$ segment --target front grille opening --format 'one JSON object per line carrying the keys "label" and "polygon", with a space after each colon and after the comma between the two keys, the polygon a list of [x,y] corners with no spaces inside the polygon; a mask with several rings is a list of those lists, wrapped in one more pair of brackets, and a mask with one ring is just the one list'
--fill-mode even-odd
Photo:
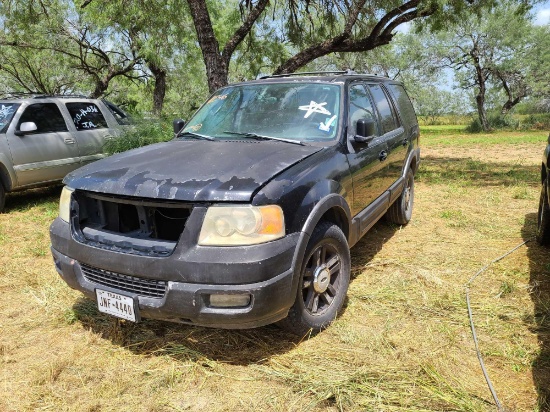
{"label": "front grille opening", "polygon": [[81,241],[91,243],[95,246],[102,245],[108,248],[131,253],[166,255],[172,252],[184,229],[192,209],[189,205],[157,203],[146,200],[130,200],[123,198],[115,198],[83,192],[74,194],[74,199],[77,203],[76,216],[74,220],[75,231]]}
{"label": "front grille opening", "polygon": [[177,241],[183,230],[189,214],[189,209],[160,208],[155,208],[154,211],[154,219],[153,219],[156,238]]}
{"label": "front grille opening", "polygon": [[113,232],[126,233],[136,231],[140,229],[140,222],[137,209],[134,205],[107,202],[103,202],[105,210],[106,224],[104,228]]}
{"label": "front grille opening", "polygon": [[163,281],[147,279],[121,274],[81,264],[82,274],[87,281],[100,285],[107,286],[117,290],[135,293],[142,296],[157,298],[162,298],[165,294],[167,285],[167,281]]}

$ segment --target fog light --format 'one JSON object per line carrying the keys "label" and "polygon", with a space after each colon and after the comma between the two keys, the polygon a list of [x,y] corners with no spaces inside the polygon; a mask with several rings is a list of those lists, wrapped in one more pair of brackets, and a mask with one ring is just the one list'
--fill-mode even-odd
{"label": "fog light", "polygon": [[213,307],[225,308],[234,307],[245,307],[249,305],[251,301],[251,294],[211,294],[210,297],[210,306]]}

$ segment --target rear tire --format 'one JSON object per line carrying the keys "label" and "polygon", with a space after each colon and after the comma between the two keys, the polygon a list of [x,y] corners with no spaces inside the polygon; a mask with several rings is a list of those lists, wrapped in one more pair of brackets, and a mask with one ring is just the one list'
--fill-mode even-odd
{"label": "rear tire", "polygon": [[328,327],[341,311],[349,285],[351,262],[349,247],[345,236],[339,227],[329,222],[322,222],[314,230],[305,252],[295,303],[289,310],[288,317],[279,323],[282,327],[297,335],[302,336],[309,334],[313,335]]}
{"label": "rear tire", "polygon": [[402,193],[399,197],[390,207],[386,213],[386,221],[400,225],[406,225],[411,220],[414,201],[414,173],[410,168],[406,174],[405,183]]}
{"label": "rear tire", "polygon": [[542,185],[541,192],[539,200],[539,205],[537,217],[537,227],[536,238],[537,242],[541,245],[546,245],[546,246],[550,244],[550,208],[548,202],[548,181],[546,178]]}

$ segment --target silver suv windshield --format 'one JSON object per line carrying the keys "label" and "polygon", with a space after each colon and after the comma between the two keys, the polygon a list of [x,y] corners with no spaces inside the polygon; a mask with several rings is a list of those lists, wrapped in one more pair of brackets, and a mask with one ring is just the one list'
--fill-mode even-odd
{"label": "silver suv windshield", "polygon": [[326,141],[335,139],[340,121],[340,86],[321,83],[293,82],[291,83],[271,83],[236,85],[224,88],[215,93],[192,118],[180,134],[184,138],[193,134],[216,139],[256,138],[263,139],[289,140],[297,142],[308,141]]}
{"label": "silver suv windshield", "polygon": [[6,103],[0,102],[0,133],[5,133],[10,123],[20,104],[16,103]]}

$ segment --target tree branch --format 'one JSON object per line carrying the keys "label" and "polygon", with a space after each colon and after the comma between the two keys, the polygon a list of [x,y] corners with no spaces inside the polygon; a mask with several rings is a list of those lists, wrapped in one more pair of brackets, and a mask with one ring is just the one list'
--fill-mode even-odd
{"label": "tree branch", "polygon": [[235,50],[238,46],[250,32],[254,23],[255,23],[258,18],[264,11],[270,0],[259,0],[255,7],[250,11],[242,25],[238,28],[231,38],[226,44],[222,52],[222,56],[227,65],[228,65],[232,55]]}

